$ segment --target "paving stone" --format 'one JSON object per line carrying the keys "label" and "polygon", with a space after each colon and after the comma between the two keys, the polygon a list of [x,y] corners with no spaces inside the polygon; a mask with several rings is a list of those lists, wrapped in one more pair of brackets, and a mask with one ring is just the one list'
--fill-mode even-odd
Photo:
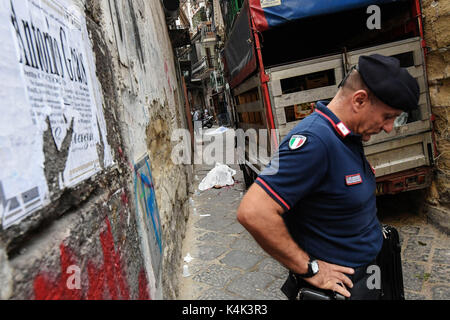
{"label": "paving stone", "polygon": [[434,236],[436,233],[436,229],[432,226],[428,224],[426,224],[421,226],[420,225],[420,230],[419,234],[421,235],[428,236]]}
{"label": "paving stone", "polygon": [[430,255],[433,239],[432,237],[418,236],[411,236],[408,241],[404,255],[404,259],[408,260],[421,261],[428,261]]}
{"label": "paving stone", "polygon": [[215,264],[212,264],[207,268],[197,274],[193,278],[194,281],[196,281],[208,284],[212,286],[219,287],[223,287],[232,279],[242,274],[240,271]]}
{"label": "paving stone", "polygon": [[425,276],[425,270],[424,266],[418,264],[413,262],[402,262],[403,275],[404,285],[405,290],[409,290],[419,292],[423,289],[422,288]]}
{"label": "paving stone", "polygon": [[188,268],[189,272],[192,276],[198,273],[208,266],[203,261],[196,259],[189,263],[187,263],[183,261],[183,265],[188,265]]}
{"label": "paving stone", "polygon": [[236,238],[236,240],[229,246],[233,249],[238,249],[243,251],[247,251],[251,253],[262,255],[267,255],[263,249],[259,246],[255,240],[246,238],[238,237],[240,238]]}
{"label": "paving stone", "polygon": [[435,249],[433,257],[433,263],[444,264],[450,264],[450,249]]}
{"label": "paving stone", "polygon": [[450,236],[445,234],[441,234],[439,239],[439,243],[438,241],[437,246],[441,248],[445,248],[450,249]]}
{"label": "paving stone", "polygon": [[214,217],[210,216],[212,217],[202,217],[195,225],[195,227],[208,230],[211,231],[219,231],[231,224],[234,223],[234,220],[226,218],[218,217]]}
{"label": "paving stone", "polygon": [[398,228],[399,233],[407,235],[418,235],[420,228],[421,227],[415,226],[402,226]]}
{"label": "paving stone", "polygon": [[245,229],[239,222],[235,222],[223,228],[220,232],[228,234],[239,234],[246,230]]}
{"label": "paving stone", "polygon": [[211,288],[206,290],[196,299],[199,300],[243,300],[242,298],[236,295],[233,295],[222,290],[215,288]]}
{"label": "paving stone", "polygon": [[256,299],[265,297],[264,292],[265,287],[273,281],[276,278],[266,273],[256,271],[247,273],[243,276],[234,280],[228,285],[227,290],[234,293],[238,294],[242,296],[246,299]]}
{"label": "paving stone", "polygon": [[211,245],[202,245],[198,247],[198,251],[193,258],[197,258],[201,260],[209,261],[214,259],[225,253],[228,249],[227,248]]}
{"label": "paving stone", "polygon": [[432,295],[432,299],[435,300],[450,300],[450,286],[442,285],[438,285],[440,286],[435,286],[431,288]]}
{"label": "paving stone", "polygon": [[208,232],[198,237],[197,240],[203,242],[207,244],[212,244],[221,246],[225,247],[229,247],[232,242],[236,240],[236,237],[220,233],[212,232]]}
{"label": "paving stone", "polygon": [[432,266],[431,274],[429,278],[429,281],[433,283],[439,282],[444,283],[448,283],[450,278],[450,265],[439,265],[437,264]]}
{"label": "paving stone", "polygon": [[232,251],[228,253],[225,257],[220,260],[223,263],[231,267],[237,267],[244,270],[247,270],[251,268],[256,265],[257,262],[263,259],[263,257],[262,256],[243,251],[239,250],[232,250]]}
{"label": "paving stone", "polygon": [[278,278],[282,278],[284,280],[283,281],[287,278],[289,271],[283,266],[275,260],[271,258],[267,258],[265,259],[259,263],[258,268],[259,271],[268,273]]}
{"label": "paving stone", "polygon": [[411,292],[407,290],[405,290],[405,300],[426,300],[426,299],[425,295],[420,294],[413,292]]}
{"label": "paving stone", "polygon": [[266,295],[273,300],[288,300],[288,298],[282,293],[281,288],[283,285],[285,281],[285,279],[275,279],[264,291],[265,295]]}

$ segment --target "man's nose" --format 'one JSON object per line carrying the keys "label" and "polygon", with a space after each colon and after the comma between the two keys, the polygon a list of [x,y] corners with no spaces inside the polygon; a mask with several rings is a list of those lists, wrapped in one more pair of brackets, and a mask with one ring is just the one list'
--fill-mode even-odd
{"label": "man's nose", "polygon": [[392,130],[394,125],[394,121],[390,121],[386,123],[385,123],[382,128],[386,133],[390,133]]}

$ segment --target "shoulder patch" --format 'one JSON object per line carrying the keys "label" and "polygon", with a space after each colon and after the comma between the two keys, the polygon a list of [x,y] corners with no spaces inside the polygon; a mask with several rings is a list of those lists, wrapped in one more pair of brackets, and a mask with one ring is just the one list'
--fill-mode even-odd
{"label": "shoulder patch", "polygon": [[292,151],[293,150],[300,148],[305,143],[307,139],[305,136],[301,135],[293,135],[290,140],[289,143],[289,147]]}

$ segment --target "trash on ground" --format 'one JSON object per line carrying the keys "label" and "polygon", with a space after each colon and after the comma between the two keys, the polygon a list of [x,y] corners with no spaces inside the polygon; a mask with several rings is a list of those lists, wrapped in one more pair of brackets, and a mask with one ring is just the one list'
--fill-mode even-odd
{"label": "trash on ground", "polygon": [[218,163],[216,163],[215,167],[209,171],[205,178],[200,182],[198,189],[202,191],[212,188],[220,188],[229,185],[233,185],[234,181],[233,177],[237,172],[226,165]]}
{"label": "trash on ground", "polygon": [[222,126],[214,130],[208,130],[203,134],[206,135],[216,135],[221,134],[227,131],[228,130],[230,129],[227,128]]}
{"label": "trash on ground", "polygon": [[189,273],[188,265],[184,265],[183,268],[183,277],[187,277],[191,276],[190,271]]}
{"label": "trash on ground", "polygon": [[189,254],[191,253],[186,253],[188,254],[184,257],[184,261],[188,263],[192,261],[194,258]]}
{"label": "trash on ground", "polygon": [[200,217],[208,217],[212,215],[210,214],[204,214],[200,215]]}

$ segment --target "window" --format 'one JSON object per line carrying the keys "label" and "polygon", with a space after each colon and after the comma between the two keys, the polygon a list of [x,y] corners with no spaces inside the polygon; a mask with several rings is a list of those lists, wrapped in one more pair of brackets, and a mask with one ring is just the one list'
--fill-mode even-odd
{"label": "window", "polygon": [[283,95],[284,94],[291,93],[305,90],[309,90],[322,87],[334,85],[336,84],[334,69],[325,70],[317,72],[294,77],[284,79],[280,80]]}
{"label": "window", "polygon": [[290,122],[300,120],[311,114],[313,111],[315,106],[315,102],[309,102],[307,103],[297,104],[290,106],[284,108],[285,112],[286,122]]}

